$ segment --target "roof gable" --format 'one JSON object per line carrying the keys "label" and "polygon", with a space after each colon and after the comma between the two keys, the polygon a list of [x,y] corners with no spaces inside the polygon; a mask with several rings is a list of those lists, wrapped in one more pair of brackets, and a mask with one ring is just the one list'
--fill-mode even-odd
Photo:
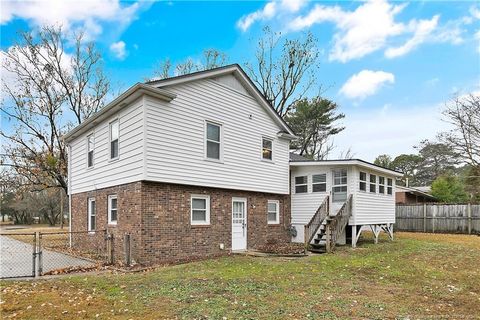
{"label": "roof gable", "polygon": [[238,64],[233,64],[226,66],[208,70],[196,72],[184,75],[158,80],[148,82],[148,84],[158,88],[164,88],[193,81],[209,79],[219,82],[243,94],[247,94],[254,98],[267,112],[279,127],[280,131],[284,133],[283,137],[291,139],[296,138],[294,132],[282,118],[278,114],[252,81]]}

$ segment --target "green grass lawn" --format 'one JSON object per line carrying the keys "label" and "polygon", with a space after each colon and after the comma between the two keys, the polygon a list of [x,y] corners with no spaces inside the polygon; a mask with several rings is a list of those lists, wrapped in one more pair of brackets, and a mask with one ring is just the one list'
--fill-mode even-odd
{"label": "green grass lawn", "polygon": [[379,244],[374,246],[369,238],[356,249],[340,248],[333,254],[318,255],[297,259],[233,256],[174,266],[164,267],[149,272],[124,274],[72,275],[54,279],[35,281],[1,281],[2,299],[0,306],[3,318],[44,319],[69,319],[73,318],[98,319],[157,319],[161,318],[200,319],[334,319],[357,318],[380,319],[390,318],[407,319],[429,318],[480,319],[480,237],[459,235],[431,235],[407,233],[396,233],[397,238],[393,243],[383,238]]}

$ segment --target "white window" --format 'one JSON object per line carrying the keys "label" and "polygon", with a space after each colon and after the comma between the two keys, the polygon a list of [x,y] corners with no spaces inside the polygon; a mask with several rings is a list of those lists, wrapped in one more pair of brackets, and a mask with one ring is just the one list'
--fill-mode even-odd
{"label": "white window", "polygon": [[387,178],[387,193],[388,195],[392,195],[392,190],[393,180],[391,178]]}
{"label": "white window", "polygon": [[262,159],[267,160],[272,160],[273,158],[273,141],[270,139],[266,138],[262,138]]}
{"label": "white window", "polygon": [[378,193],[383,194],[385,193],[385,177],[379,176],[379,180]]}
{"label": "white window", "polygon": [[307,184],[308,180],[307,176],[297,176],[299,177],[295,177],[295,193],[307,193],[308,189],[308,188]]}
{"label": "white window", "polygon": [[116,120],[110,123],[110,159],[117,159],[119,156],[119,122],[120,121]]}
{"label": "white window", "polygon": [[369,191],[372,193],[376,193],[376,183],[377,179],[376,175],[370,174],[370,184]]}
{"label": "white window", "polygon": [[118,204],[117,195],[109,195],[108,198],[108,224],[112,224],[115,225],[117,224],[118,214]]}
{"label": "white window", "polygon": [[191,195],[191,225],[206,225],[210,224],[210,196],[206,195]]}
{"label": "white window", "polygon": [[345,202],[347,199],[347,170],[345,169],[339,169],[341,170],[337,170],[333,171],[333,180],[332,197],[332,201],[335,202]]}
{"label": "white window", "polygon": [[267,220],[268,224],[279,224],[279,201],[277,200],[268,200],[267,209]]}
{"label": "white window", "polygon": [[88,214],[88,231],[90,231],[92,232],[96,230],[96,205],[95,198],[88,198],[88,210],[87,208]]}
{"label": "white window", "polygon": [[312,176],[312,192],[326,192],[326,174],[315,174],[313,175]]}
{"label": "white window", "polygon": [[360,179],[359,185],[359,189],[362,191],[366,191],[367,179],[367,174],[364,172],[360,172],[359,175],[359,181]]}
{"label": "white window", "polygon": [[94,163],[94,135],[92,134],[87,137],[87,167],[93,167]]}
{"label": "white window", "polygon": [[215,124],[210,122],[206,122],[206,155],[205,155],[207,159],[221,160],[221,125]]}

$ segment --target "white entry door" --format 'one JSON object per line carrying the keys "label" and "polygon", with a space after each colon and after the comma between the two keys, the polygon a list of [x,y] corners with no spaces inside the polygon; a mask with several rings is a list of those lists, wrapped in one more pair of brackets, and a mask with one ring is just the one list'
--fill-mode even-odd
{"label": "white entry door", "polygon": [[247,247],[247,200],[244,198],[233,198],[232,201],[232,250],[245,250]]}

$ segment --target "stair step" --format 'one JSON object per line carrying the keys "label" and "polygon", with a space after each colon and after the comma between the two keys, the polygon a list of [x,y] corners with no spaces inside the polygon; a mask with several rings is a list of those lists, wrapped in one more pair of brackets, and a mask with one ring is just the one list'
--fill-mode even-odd
{"label": "stair step", "polygon": [[309,248],[308,251],[314,253],[320,253],[318,254],[326,253],[326,250],[323,248]]}

